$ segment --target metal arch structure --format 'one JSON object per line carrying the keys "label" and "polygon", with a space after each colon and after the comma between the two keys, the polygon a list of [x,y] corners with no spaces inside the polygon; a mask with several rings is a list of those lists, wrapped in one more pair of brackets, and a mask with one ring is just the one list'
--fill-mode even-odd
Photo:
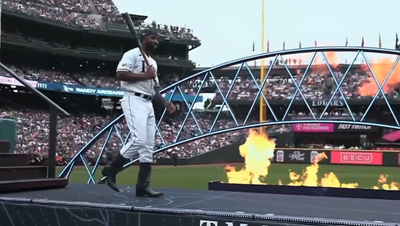
{"label": "metal arch structure", "polygon": [[[187,77],[161,90],[161,93],[173,92],[169,97],[171,101],[176,95],[180,97],[182,102],[188,109],[182,120],[175,136],[169,143],[163,138],[161,125],[166,117],[165,109],[161,118],[157,123],[157,135],[160,141],[160,147],[154,151],[154,154],[194,141],[212,136],[244,129],[249,129],[264,126],[269,126],[298,123],[338,123],[382,127],[392,129],[400,129],[400,125],[387,97],[383,91],[383,88],[400,60],[400,51],[390,49],[386,49],[367,47],[315,47],[309,48],[286,50],[259,54],[238,59],[215,66]],[[327,119],[323,117],[334,98],[337,93],[339,93],[347,109],[352,112],[350,107],[341,89],[341,85],[358,58],[362,57],[378,87],[378,91],[373,97],[364,115],[356,119],[351,113],[349,120],[337,120]],[[88,179],[87,183],[97,183],[94,176],[104,152],[112,139],[119,141],[120,145],[124,145],[130,137],[130,133],[124,133],[123,128],[120,124],[123,118],[122,114],[105,126],[85,145],[81,148],[68,164],[64,168],[59,175],[60,178],[69,178],[77,161],[81,161],[88,174]],[[275,114],[263,92],[263,89],[274,66],[270,66],[263,81],[257,82],[256,78],[252,73],[247,63],[253,61],[258,60],[263,58],[274,58],[271,65],[275,65],[277,61],[283,62],[283,66],[292,80],[296,90],[288,105],[283,117],[279,118]],[[321,54],[332,77],[336,87],[334,92],[322,113],[319,116],[314,114],[301,89],[302,84],[313,63],[317,53]],[[228,99],[235,83],[243,69],[247,71],[259,90],[253,99],[251,107],[244,121],[240,124],[234,113],[230,108]],[[214,120],[207,129],[201,127],[195,115],[193,108],[202,88],[211,81],[214,82],[216,93],[219,93],[222,99],[222,104],[215,116]],[[366,56],[366,53],[375,53],[393,55],[397,56],[395,61],[384,81],[380,84]],[[395,125],[390,125],[368,122],[365,121],[365,117],[379,95],[383,98],[389,109],[395,121]],[[356,53],[355,57],[344,74],[340,81],[333,75],[333,71],[324,52],[351,52]],[[284,60],[284,55],[312,53],[311,59],[307,66],[301,81],[297,83]],[[259,98],[263,98],[274,120],[269,122],[265,122],[252,124],[246,124],[249,118],[252,109]],[[302,120],[292,120],[287,117],[290,109],[298,93],[300,95],[311,114],[312,119]],[[220,85],[216,82],[217,80],[213,73],[217,70],[233,66],[238,64],[239,66],[226,93],[222,92]],[[234,126],[215,131],[215,127],[224,107],[225,107],[233,120]],[[92,168],[89,166],[84,156],[99,140],[102,141],[100,152]],[[193,122],[191,127],[197,127],[199,135],[183,138],[180,137],[185,126],[185,124],[191,116]],[[196,79],[197,84],[201,83],[190,101],[185,94],[184,89],[195,87],[193,86],[188,87],[186,83]],[[126,164],[124,169],[138,161],[138,158]],[[100,181],[104,181],[104,176]]]}

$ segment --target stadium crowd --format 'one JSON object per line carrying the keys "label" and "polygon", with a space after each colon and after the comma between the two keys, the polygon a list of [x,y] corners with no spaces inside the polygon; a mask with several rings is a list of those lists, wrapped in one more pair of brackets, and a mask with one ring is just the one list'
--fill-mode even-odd
{"label": "stadium crowd", "polygon": [[[81,27],[85,29],[100,30],[106,30],[106,23],[115,23],[120,24],[124,22],[116,6],[112,0],[68,0],[64,1],[52,0],[12,0],[14,1],[6,0],[2,2],[3,10],[9,10],[45,20],[61,23],[73,26]],[[193,34],[192,30],[185,27],[171,26],[158,24],[154,21],[150,23],[146,23],[142,21],[137,26],[138,29],[151,29],[155,30],[163,36],[173,39],[198,40]]]}
{"label": "stadium crowd", "polygon": [[[331,96],[335,90],[332,86],[328,93],[325,88],[325,83],[326,79],[330,79],[332,76],[328,73],[309,73],[304,79],[300,87],[305,99],[321,99],[327,96]],[[267,99],[292,99],[297,90],[292,79],[282,76],[275,76],[267,80],[264,94]],[[346,99],[358,99],[362,98],[357,89],[365,82],[371,81],[371,75],[369,72],[359,73],[355,71],[350,71],[340,87],[342,91],[343,95]],[[261,82],[259,79],[255,81],[251,78],[238,78],[233,87],[229,96],[230,99],[245,100],[253,98],[256,96],[260,89]],[[221,78],[217,83],[219,85],[223,95],[226,95],[232,83],[232,79]],[[299,84],[304,75],[299,72],[293,75],[296,83]],[[343,73],[339,72],[335,72],[335,77],[339,82],[343,77]],[[389,98],[397,96],[398,92],[394,91],[385,94]],[[216,89],[216,99],[221,99],[221,93]],[[335,98],[340,98],[341,96],[340,92],[336,92]],[[301,95],[298,93],[295,99],[302,99]]]}
{"label": "stadium crowd", "polygon": [[[0,118],[7,118],[17,120],[19,129],[17,147],[17,152],[32,153],[46,156],[48,148],[48,130],[49,115],[48,111],[42,110],[24,109],[20,107],[12,107],[4,105],[0,108]],[[59,155],[72,157],[106,125],[113,118],[94,115],[84,115],[59,119],[58,126],[58,145],[57,150]],[[182,128],[183,117],[173,117],[167,124],[164,120],[160,123],[159,130],[162,134],[157,133],[156,140],[156,148],[160,148],[166,145],[197,136],[209,131],[214,119],[208,113],[200,112],[195,113],[196,121],[190,116]],[[173,151],[177,153],[179,158],[188,158],[232,143],[247,137],[248,130],[241,130],[233,132],[225,133],[224,136],[212,136],[200,139],[169,149],[168,152]],[[114,130],[112,135],[106,146],[104,154],[114,152],[119,150],[128,133],[124,120],[118,127],[118,132]],[[231,128],[236,125],[230,118],[226,117],[218,120],[213,131],[217,131],[223,129]],[[103,136],[91,147],[87,153],[88,156],[98,156],[100,153],[104,144],[105,136]],[[282,133],[291,131],[291,125],[282,125],[268,128],[268,133]],[[164,157],[169,157],[165,151],[156,155],[157,158]],[[258,122],[255,120],[249,120],[248,124],[252,124]],[[244,122],[238,121],[239,124]]]}
{"label": "stadium crowd", "polygon": [[[48,111],[40,110],[26,109],[7,106],[0,108],[0,118],[5,118],[17,120],[19,129],[17,147],[18,152],[41,154],[46,155],[48,150],[49,116]],[[112,118],[93,115],[84,115],[59,119],[58,126],[58,145],[57,150],[60,155],[74,155],[89,141],[99,132],[101,128],[111,121]],[[205,132],[209,130],[214,120],[205,114],[196,114],[197,124],[193,118],[188,118],[178,138],[178,132],[182,126],[183,118],[176,117],[171,120],[172,124],[167,124],[162,121],[159,128],[161,132],[161,136],[157,133],[156,144],[157,148],[173,143],[177,140],[184,140],[201,134],[199,127]],[[179,157],[186,158],[209,151],[228,144],[246,136],[247,131],[238,131],[225,134],[222,139],[214,136],[197,140],[196,141],[173,148],[173,150],[179,153]],[[120,149],[128,133],[124,120],[119,127],[119,132],[114,131],[106,147],[105,152],[114,152]],[[88,155],[98,155],[101,151],[106,137],[102,137],[89,150]],[[233,120],[222,119],[217,121],[214,131],[226,128],[230,128],[234,126]],[[165,156],[162,152],[157,157]]]}
{"label": "stadium crowd", "polygon": [[[12,65],[7,65],[25,78],[31,80],[47,82],[58,82],[66,84],[79,85],[84,85],[88,87],[119,88],[119,83],[114,77],[105,75],[106,73],[101,74],[101,72],[80,74],[67,74],[61,71],[49,70],[41,70],[24,67],[16,67]],[[291,99],[296,92],[296,88],[292,80],[281,76],[275,76],[267,80],[265,96],[268,99]],[[323,74],[310,73],[304,80],[301,86],[302,93],[306,99],[321,99],[326,95],[330,96],[334,89],[327,94],[324,88],[324,80],[331,75]],[[255,81],[250,77],[238,77],[234,84],[230,93],[227,99],[246,100],[256,97],[261,84],[260,80]],[[359,73],[350,71],[344,80],[341,89],[346,99],[357,99],[362,98],[358,92],[358,88],[364,82],[371,78],[370,73]],[[224,78],[217,78],[215,82],[211,78],[202,86],[210,87],[218,85],[223,95],[225,96],[233,82],[232,79]],[[187,92],[195,93],[201,84],[201,78],[190,80],[181,87],[185,87]],[[299,73],[293,76],[298,84],[304,74]],[[390,98],[398,95],[397,91],[386,93],[386,97]],[[221,98],[221,94],[217,88],[215,88],[215,99]],[[339,82],[343,74],[339,72],[335,74]],[[4,72],[0,72],[1,76],[9,76]],[[337,98],[342,97],[338,91],[336,95]],[[168,84],[172,82],[163,80],[163,82]],[[298,93],[296,98],[300,99],[301,97]],[[175,77],[173,81],[178,81]]]}
{"label": "stadium crowd", "polygon": [[[22,151],[46,154],[47,149],[48,131],[47,123],[49,116],[45,111],[22,110],[10,109],[1,109],[1,117],[17,118],[21,125],[21,132],[18,138],[19,144],[18,148]],[[97,133],[110,119],[98,116],[86,115],[87,116],[74,117],[66,119],[62,119],[59,125],[59,145],[58,150],[68,155],[73,155]],[[56,71],[42,70],[30,68],[19,68],[12,65],[7,65],[28,80],[55,82],[80,85],[84,84],[90,87],[109,87],[118,88],[118,83],[113,77],[107,77],[91,74],[67,74]],[[246,136],[247,131],[235,131],[218,137],[214,136],[198,140],[187,144],[174,147],[172,150],[178,153],[180,158],[186,158],[223,146]],[[184,126],[178,139],[177,134],[181,126],[182,118],[172,118],[173,125],[162,122],[160,126],[161,136],[157,136],[157,146],[161,147],[166,144],[170,144],[180,140],[196,136],[201,134],[194,120],[190,117]],[[277,95],[268,95],[268,98],[286,98],[290,97],[290,93],[294,91],[289,84],[287,79],[275,77],[268,82],[268,93],[274,93]],[[238,99],[244,98],[242,94],[247,93],[246,98],[250,98],[251,94],[250,90],[256,88],[255,81],[240,78],[237,82],[238,85],[233,89],[231,98]],[[360,75],[353,73],[346,82],[344,93],[349,94],[348,97],[357,98],[355,90],[357,86],[356,78],[367,78],[366,75]],[[196,113],[197,121],[202,131],[208,131],[214,119],[205,113]],[[315,86],[323,80],[323,75],[315,74],[310,74],[315,78],[306,80],[305,90],[313,91]],[[120,148],[122,143],[116,132],[108,144],[106,151],[114,151]],[[234,126],[234,121],[227,119],[218,120],[215,131],[217,130]],[[217,82],[225,95],[228,87],[232,81],[228,79],[218,79]],[[103,144],[104,139],[100,139],[90,150],[91,155],[98,155]],[[199,83],[196,80],[189,83],[185,92],[193,94]],[[290,126],[278,126],[270,128],[273,132],[284,132],[292,130]],[[299,111],[296,117],[303,117],[308,115]],[[157,157],[169,157],[164,153],[159,153]],[[316,97],[305,91],[305,95],[310,98]],[[336,117],[340,113],[336,112],[328,114]],[[5,72],[1,72],[0,76],[8,76]],[[348,113],[342,112],[341,115],[348,115]],[[209,87],[213,82],[209,81]],[[124,125],[120,128],[127,128]],[[339,79],[342,74],[338,74]],[[281,85],[287,83],[284,87]]]}

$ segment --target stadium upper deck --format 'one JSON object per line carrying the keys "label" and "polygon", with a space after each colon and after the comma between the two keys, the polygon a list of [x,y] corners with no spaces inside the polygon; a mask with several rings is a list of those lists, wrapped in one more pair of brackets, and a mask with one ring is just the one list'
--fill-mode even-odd
{"label": "stadium upper deck", "polygon": [[[28,51],[49,53],[53,55],[66,56],[85,60],[98,61],[100,65],[105,62],[116,64],[119,60],[122,53],[136,46],[132,36],[113,2],[108,0],[96,1],[89,0],[69,1],[56,1],[44,0],[42,1],[3,1],[2,14],[2,54],[7,54],[7,50],[26,52]],[[196,65],[188,59],[188,51],[201,45],[200,40],[194,36],[191,29],[158,24],[154,21],[150,23],[146,23],[147,16],[134,15],[134,22],[137,30],[149,29],[156,30],[160,35],[160,47],[156,58],[160,65],[175,69],[171,70],[177,72],[179,68],[193,69]],[[120,29],[110,29],[114,26]]]}
{"label": "stadium upper deck", "polygon": [[[41,0],[40,1],[34,0],[24,1],[20,0],[12,1],[6,0],[2,2],[2,9],[5,14],[13,12],[48,21],[71,26],[83,28],[87,30],[99,30],[106,31],[107,25],[112,27],[113,25],[120,28],[119,30],[122,31],[129,32],[116,6],[112,0],[69,0],[63,1]],[[173,40],[191,40],[195,44],[199,44],[199,39],[194,35],[192,30],[187,28],[169,25],[158,24],[154,21],[150,23],[143,23],[147,16],[137,16],[138,22],[137,24],[138,28],[147,29],[158,29],[163,36]]]}

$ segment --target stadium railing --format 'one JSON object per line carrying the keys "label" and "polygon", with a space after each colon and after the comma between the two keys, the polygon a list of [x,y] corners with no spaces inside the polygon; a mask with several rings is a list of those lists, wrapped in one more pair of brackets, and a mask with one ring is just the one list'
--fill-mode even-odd
{"label": "stadium railing", "polygon": [[2,69],[19,82],[23,85],[30,91],[36,95],[48,104],[50,108],[49,131],[49,145],[48,156],[49,160],[48,165],[48,178],[56,178],[56,158],[57,136],[57,125],[58,115],[66,117],[70,116],[70,114],[58,105],[55,103],[42,93],[36,89],[36,87],[31,86],[27,81],[19,76],[12,70],[5,66],[4,64],[0,63],[0,68]]}

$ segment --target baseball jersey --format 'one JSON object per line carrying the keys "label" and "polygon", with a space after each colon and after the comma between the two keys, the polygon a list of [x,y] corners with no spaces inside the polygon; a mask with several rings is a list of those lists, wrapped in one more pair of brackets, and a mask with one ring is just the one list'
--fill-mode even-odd
{"label": "baseball jersey", "polygon": [[[147,70],[145,62],[143,57],[139,49],[140,48],[134,48],[124,53],[124,54],[117,67],[117,72],[125,71],[129,71],[133,73],[143,73]],[[158,79],[156,76],[155,81],[152,79],[142,81],[132,82],[121,81],[121,88],[126,91],[130,92],[134,92],[154,96],[155,94],[154,86],[157,84],[158,86]],[[147,58],[150,66],[155,72],[157,75],[157,63],[152,57],[148,56]]]}

